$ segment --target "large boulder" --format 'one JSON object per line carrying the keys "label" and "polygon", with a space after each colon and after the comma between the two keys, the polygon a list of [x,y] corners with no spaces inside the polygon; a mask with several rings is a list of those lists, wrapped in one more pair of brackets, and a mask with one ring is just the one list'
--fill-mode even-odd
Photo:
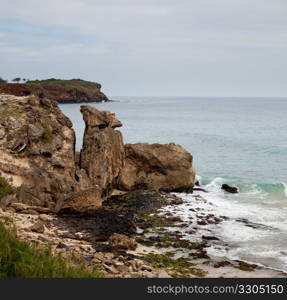
{"label": "large boulder", "polygon": [[173,191],[182,192],[190,192],[193,188],[195,180],[195,172],[192,166],[193,156],[182,147],[173,143],[167,144],[155,144],[139,143],[137,144],[125,144],[125,158],[124,165],[119,177],[118,185],[120,189],[126,190],[145,189],[160,190],[169,192]]}
{"label": "large boulder", "polygon": [[[0,177],[3,178],[13,187],[16,194],[17,201],[30,205],[40,206],[55,209],[56,203],[65,203],[65,199],[70,199],[72,195],[91,185],[88,182],[84,184],[76,174],[75,153],[75,135],[71,122],[61,111],[56,102],[45,99],[41,99],[34,96],[19,97],[8,95],[0,95]],[[93,197],[91,201],[101,203],[101,199]],[[94,202],[92,206],[96,206]]]}
{"label": "large boulder", "polygon": [[102,191],[102,197],[109,195],[116,182],[122,168],[124,159],[124,146],[121,132],[114,129],[123,125],[116,119],[115,114],[107,111],[102,111],[90,106],[81,106],[81,111],[86,125],[83,140],[83,144],[80,155],[79,164],[80,168],[86,171],[86,173],[92,184],[97,184]]}

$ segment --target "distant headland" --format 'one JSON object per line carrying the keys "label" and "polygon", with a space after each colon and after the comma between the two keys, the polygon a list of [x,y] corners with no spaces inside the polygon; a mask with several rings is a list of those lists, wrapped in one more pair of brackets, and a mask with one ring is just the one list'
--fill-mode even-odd
{"label": "distant headland", "polygon": [[62,80],[64,79],[54,79],[54,78],[43,80],[30,80],[22,79],[23,83],[20,83],[22,78],[16,78],[11,81],[16,83],[8,83],[7,81],[3,80],[0,81],[0,94],[9,94],[17,96],[23,96],[34,95],[42,97],[46,97],[53,100],[57,101],[59,103],[79,103],[96,102],[109,101],[108,97],[101,91],[101,84],[94,82],[87,81],[80,79]]}

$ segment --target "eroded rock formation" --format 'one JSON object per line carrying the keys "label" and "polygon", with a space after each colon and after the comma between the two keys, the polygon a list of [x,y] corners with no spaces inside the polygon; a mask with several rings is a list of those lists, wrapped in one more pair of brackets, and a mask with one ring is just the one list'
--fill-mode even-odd
{"label": "eroded rock formation", "polygon": [[102,111],[90,106],[81,106],[81,110],[86,125],[83,140],[83,146],[80,155],[80,160],[79,164],[81,169],[85,170],[92,184],[97,184],[102,191],[102,196],[106,196],[116,184],[117,180],[123,165],[124,155],[124,146],[121,132],[114,129],[121,126],[122,126],[121,122],[115,118],[115,114],[107,111]]}
{"label": "eroded rock formation", "polygon": [[188,192],[192,190],[195,180],[195,172],[192,166],[192,155],[179,145],[172,143],[163,145],[161,144],[153,144],[140,143],[136,144],[125,144],[125,158],[124,165],[119,178],[119,187],[124,190],[145,189],[168,191]]}
{"label": "eroded rock formation", "polygon": [[121,132],[115,129],[123,125],[116,118],[114,113],[100,110],[90,106],[81,106],[81,111],[86,125],[81,152],[75,155],[75,135],[71,122],[61,111],[56,102],[31,95],[23,97],[19,97],[8,95],[0,95],[0,178],[6,190],[9,184],[13,187],[13,194],[5,197],[1,197],[0,201],[4,206],[12,202],[18,202],[34,206],[46,207],[57,212],[65,212],[69,211],[84,212],[93,211],[101,207],[103,200],[110,196],[113,189],[132,190],[140,189],[187,192],[192,191],[194,184],[195,174],[192,168],[192,156],[179,145],[171,144],[164,145],[156,144],[129,144],[124,146]]}

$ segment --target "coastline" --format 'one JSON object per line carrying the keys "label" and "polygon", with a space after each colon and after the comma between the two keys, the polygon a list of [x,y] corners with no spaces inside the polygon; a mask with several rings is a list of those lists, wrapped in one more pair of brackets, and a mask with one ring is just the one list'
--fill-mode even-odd
{"label": "coastline", "polygon": [[[85,105],[80,107],[86,125],[81,152],[75,154],[75,133],[72,122],[65,116],[54,101],[33,96],[19,97],[8,95],[0,96],[3,120],[1,124],[1,158],[0,172],[4,194],[0,200],[2,217],[15,225],[18,230],[20,238],[47,246],[52,245],[55,252],[59,251],[67,256],[74,255],[92,266],[98,264],[105,275],[112,277],[263,277],[286,277],[286,273],[266,267],[247,259],[226,257],[216,254],[213,250],[228,250],[234,246],[218,234],[222,224],[236,224],[245,229],[274,229],[256,221],[226,213],[226,207],[216,205],[213,192],[205,193],[206,185],[192,189],[197,185],[193,165],[193,156],[181,146],[173,143],[165,144],[124,144],[121,132],[115,129],[123,125],[113,113]],[[228,209],[237,211],[241,208],[227,201]]]}
{"label": "coastline", "polygon": [[[131,193],[118,193],[109,200],[97,214],[88,215],[84,214],[80,215],[67,214],[59,215],[48,209],[30,206],[19,203],[15,203],[9,207],[0,210],[0,217],[11,222],[16,226],[18,235],[21,239],[35,243],[45,247],[51,247],[54,253],[60,253],[65,256],[72,257],[75,262],[86,262],[90,268],[96,267],[105,277],[114,278],[140,278],[144,277],[151,278],[159,277],[164,278],[193,278],[197,277],[210,278],[287,278],[287,273],[260,266],[242,261],[216,258],[207,255],[206,248],[208,244],[205,239],[195,243],[181,237],[179,232],[182,227],[180,218],[166,212],[166,207],[175,209],[182,204],[182,199],[172,194],[143,191],[136,191]],[[125,232],[124,237],[137,241],[137,249],[116,249],[104,235],[110,235],[113,230]],[[138,208],[143,205],[139,202],[143,195],[149,200],[149,205],[142,210]],[[136,230],[131,229],[134,224],[126,222],[128,215],[131,221],[135,219]],[[94,226],[101,223],[100,230],[95,230]],[[116,218],[118,225],[113,224]],[[120,216],[125,212],[124,219]],[[133,205],[138,211],[133,210]],[[130,207],[130,201],[134,202]]]}

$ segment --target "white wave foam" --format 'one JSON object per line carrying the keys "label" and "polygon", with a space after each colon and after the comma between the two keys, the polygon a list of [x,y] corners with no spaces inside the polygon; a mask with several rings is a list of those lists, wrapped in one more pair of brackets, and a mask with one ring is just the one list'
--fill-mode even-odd
{"label": "white wave foam", "polygon": [[201,186],[202,184],[202,176],[201,176],[197,174],[196,173],[195,181],[198,181]]}
{"label": "white wave foam", "polygon": [[211,191],[218,192],[221,190],[221,187],[224,182],[224,179],[220,177],[217,177],[213,179],[210,183],[206,185],[206,189]]}
{"label": "white wave foam", "polygon": [[282,183],[284,187],[284,193],[287,198],[287,184],[283,182]]}
{"label": "white wave foam", "polygon": [[[287,211],[281,207],[266,205],[261,201],[253,201],[252,199],[260,199],[260,195],[265,192],[257,185],[250,185],[245,191],[234,196],[222,192],[221,185],[225,180],[219,177],[202,188],[209,190],[208,194],[197,190],[194,194],[184,194],[182,193],[176,194],[184,200],[183,204],[162,209],[180,217],[184,222],[190,224],[185,228],[175,228],[183,232],[186,238],[195,241],[201,240],[203,235],[217,237],[229,246],[227,248],[215,242],[212,246],[207,248],[210,255],[232,259],[248,260],[251,262],[258,264],[262,263],[265,267],[276,268],[281,265],[287,271],[287,254],[283,253],[287,240]],[[218,224],[209,224],[202,226],[197,224],[198,216],[204,216],[212,214],[216,217],[225,216],[229,218]],[[191,234],[188,232],[192,232],[195,227],[197,232]],[[249,224],[244,222],[248,219]]]}

